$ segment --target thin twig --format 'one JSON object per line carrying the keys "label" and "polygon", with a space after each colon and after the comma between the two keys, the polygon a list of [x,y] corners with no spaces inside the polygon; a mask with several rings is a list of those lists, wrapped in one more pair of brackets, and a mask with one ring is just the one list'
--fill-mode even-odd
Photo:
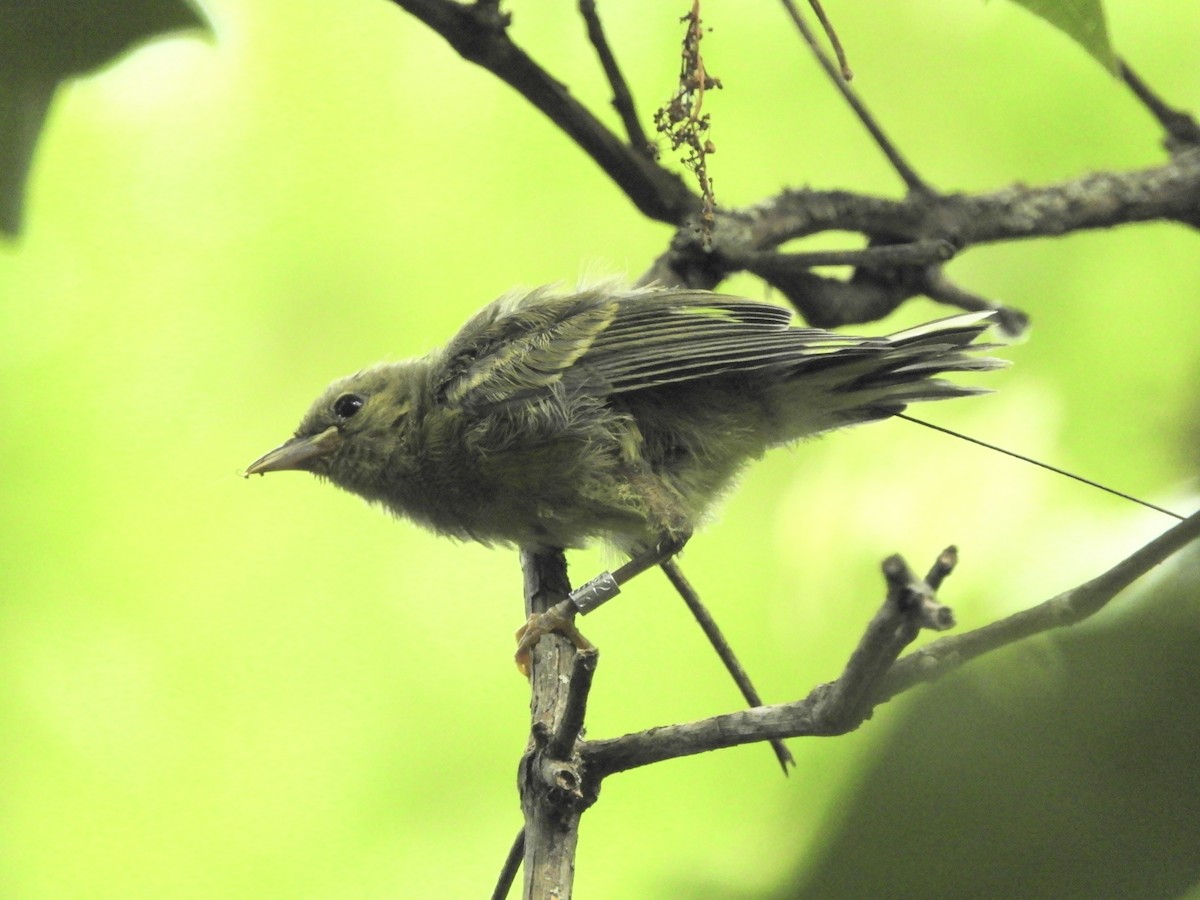
{"label": "thin twig", "polygon": [[884,133],[881,127],[855,92],[841,75],[839,68],[830,60],[822,48],[816,34],[810,29],[792,0],[782,0],[784,7],[822,67],[890,162],[910,191],[932,194],[932,190],[905,159],[898,149]]}
{"label": "thin twig", "polygon": [[[694,588],[686,578],[675,559],[671,558],[662,562],[660,566],[687,606],[741,692],[743,697],[751,707],[762,706],[763,702],[747,673],[721,630]],[[771,746],[785,776],[789,773],[789,766],[795,766],[795,760],[781,740],[772,740]]]}
{"label": "thin twig", "polygon": [[883,702],[921,683],[930,681],[972,659],[1032,635],[1077,623],[1096,613],[1130,584],[1200,536],[1200,513],[1195,513],[1141,548],[1100,576],[1029,609],[969,632],[940,639],[900,659],[885,679],[877,699]]}
{"label": "thin twig", "polygon": [[594,648],[577,651],[573,661],[571,674],[567,682],[567,697],[562,710],[561,716],[552,733],[545,749],[546,754],[553,759],[568,759],[571,755],[585,724],[587,702],[598,659],[598,651]]}
{"label": "thin twig", "polygon": [[1200,145],[1200,126],[1192,116],[1169,106],[1155,93],[1148,86],[1123,59],[1118,59],[1120,77],[1167,132],[1166,146],[1173,153],[1188,148]]}
{"label": "thin twig", "polygon": [[924,580],[935,592],[940,588],[946,577],[950,575],[957,566],[958,562],[958,549],[953,545],[948,547],[940,554],[931,567]]}
{"label": "thin twig", "polygon": [[612,103],[624,126],[632,148],[651,159],[655,158],[655,148],[642,128],[631,92],[612,51],[597,12],[595,0],[579,0],[578,6],[586,24],[588,37],[596,51],[613,94]]}
{"label": "thin twig", "polygon": [[[579,781],[569,762],[548,758],[544,751],[547,736],[556,732],[568,703],[570,674],[573,670],[576,650],[572,642],[558,633],[548,633],[532,648],[531,713],[533,740],[520,765],[519,782],[525,826],[524,867],[524,897],[529,898],[558,897],[569,898],[572,889],[579,817],[586,805],[580,801]],[[531,615],[545,612],[569,593],[565,559],[561,551],[536,553],[523,551],[521,556],[525,579],[526,612]]]}
{"label": "thin twig", "polygon": [[849,65],[846,54],[835,29],[826,14],[819,0],[809,0],[809,4],[817,17],[835,53],[842,78],[846,81],[853,80],[853,73]]}
{"label": "thin twig", "polygon": [[519,92],[590,156],[647,217],[677,226],[690,212],[701,209],[701,202],[680,177],[630,147],[573,97],[565,85],[552,77],[511,40],[507,33],[508,19],[494,4],[467,4],[445,0],[391,0],[442,36],[464,58],[486,69]]}
{"label": "thin twig", "polygon": [[509,895],[517,873],[520,868],[525,848],[525,830],[523,826],[519,831],[506,857],[493,891],[491,900],[505,900]]}
{"label": "thin twig", "polygon": [[[874,705],[872,698],[877,686],[903,650],[915,639],[923,627],[943,630],[952,624],[953,618],[948,609],[935,601],[933,585],[918,579],[899,555],[893,555],[884,561],[882,569],[887,585],[887,595],[884,604],[870,623],[842,673],[823,696],[817,710],[818,716],[829,726],[840,730],[854,728],[868,716]],[[953,567],[957,552],[952,547],[942,552],[931,571],[940,581]]]}
{"label": "thin twig", "polygon": [[968,311],[979,311],[992,310],[997,313],[999,325],[1005,334],[1011,337],[1016,337],[1025,333],[1029,325],[1029,316],[1020,310],[997,303],[962,287],[948,278],[943,268],[939,266],[930,266],[923,270],[919,286],[922,292],[931,299]]}

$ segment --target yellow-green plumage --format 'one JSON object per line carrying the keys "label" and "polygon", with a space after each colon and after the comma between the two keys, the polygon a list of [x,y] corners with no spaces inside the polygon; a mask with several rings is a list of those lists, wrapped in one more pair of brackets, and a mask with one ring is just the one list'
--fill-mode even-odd
{"label": "yellow-green plumage", "polygon": [[292,440],[253,464],[246,473],[302,468],[446,535],[531,548],[577,547],[598,536],[628,551],[663,540],[683,541],[740,469],[770,447],[847,425],[891,416],[911,403],[979,392],[934,378],[941,372],[991,369],[1003,362],[968,355],[991,320],[987,314],[965,314],[885,338],[861,338],[790,326],[790,312],[776,306],[698,291],[614,288],[602,286],[563,295],[546,289],[496,301],[471,319],[445,348],[418,359],[380,365],[335,382],[312,406]]}

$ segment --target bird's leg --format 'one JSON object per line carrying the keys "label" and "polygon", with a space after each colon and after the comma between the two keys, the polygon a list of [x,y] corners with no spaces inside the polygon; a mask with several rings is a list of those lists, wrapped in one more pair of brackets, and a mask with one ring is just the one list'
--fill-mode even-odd
{"label": "bird's leg", "polygon": [[[690,610],[750,707],[758,707],[764,704],[750,678],[714,619],[680,568],[674,558],[661,561],[660,566]],[[781,739],[773,739],[771,745],[785,775],[796,762]]]}
{"label": "bird's leg", "polygon": [[[518,645],[515,661],[524,675],[529,676],[533,649],[544,634],[552,632],[563,634],[580,650],[595,649],[574,624],[576,614],[587,614],[618,594],[622,585],[633,577],[654,566],[660,566],[687,605],[740,690],[747,703],[752,707],[763,705],[759,694],[711,615],[673,559],[687,541],[687,537],[677,538],[664,537],[654,546],[636,554],[626,563],[613,572],[605,572],[575,590],[564,600],[542,613],[532,615],[517,633]],[[775,740],[770,743],[785,774],[796,762],[781,740]]]}
{"label": "bird's leg", "polygon": [[557,631],[572,641],[579,650],[595,648],[573,624],[576,614],[587,614],[618,594],[622,585],[637,575],[671,558],[681,550],[691,534],[679,537],[664,537],[654,546],[637,553],[626,563],[614,571],[602,573],[575,590],[564,600],[542,613],[532,615],[516,634],[518,645],[515,662],[524,674],[529,675],[532,650],[544,634]]}
{"label": "bird's leg", "polygon": [[629,561],[613,572],[605,572],[573,591],[563,604],[570,603],[580,614],[587,614],[618,594],[622,585],[637,575],[673,557],[682,549],[690,535],[679,538],[664,537],[655,545],[634,555]]}

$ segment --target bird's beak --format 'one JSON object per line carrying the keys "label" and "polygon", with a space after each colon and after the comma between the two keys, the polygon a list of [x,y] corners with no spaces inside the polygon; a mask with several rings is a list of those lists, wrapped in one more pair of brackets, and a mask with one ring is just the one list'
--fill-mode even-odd
{"label": "bird's beak", "polygon": [[313,436],[293,438],[253,462],[244,472],[244,477],[276,471],[293,470],[310,470],[313,462],[334,452],[343,440],[337,426],[331,426],[324,431]]}

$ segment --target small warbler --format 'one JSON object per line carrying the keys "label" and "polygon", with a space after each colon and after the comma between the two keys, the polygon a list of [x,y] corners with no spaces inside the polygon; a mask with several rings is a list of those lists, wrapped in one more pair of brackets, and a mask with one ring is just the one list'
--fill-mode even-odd
{"label": "small warbler", "polygon": [[858,337],[791,325],[791,312],[774,305],[699,290],[597,286],[566,293],[544,288],[499,299],[478,312],[443,348],[416,359],[378,365],[336,381],[315,401],[292,438],[251,464],[245,475],[303,469],[445,535],[532,550],[575,548],[600,537],[633,556],[632,562],[573,591],[568,605],[546,623],[527,625],[517,660],[527,669],[529,649],[546,630],[565,630],[584,647],[568,620],[574,612],[587,612],[618,592],[620,583],[676,553],[743,466],[773,447],[831,430],[898,414],[911,402],[944,399],[983,392],[934,377],[950,371],[987,371],[1006,363],[970,354],[993,346],[975,342],[992,323],[991,313],[965,313],[884,337]]}
{"label": "small warbler", "polygon": [[600,537],[631,553],[666,540],[682,543],[743,466],[770,448],[837,428],[889,417],[913,403],[984,392],[933,377],[941,372],[990,370],[1006,363],[967,352],[991,347],[973,343],[992,321],[989,313],[962,314],[885,337],[858,337],[791,325],[791,312],[774,305],[694,290],[599,287],[565,294],[546,288],[498,299],[473,317],[444,348],[415,359],[378,365],[336,381],[312,405],[292,439],[253,462],[244,474],[303,469],[445,535],[530,549],[578,547]]}

